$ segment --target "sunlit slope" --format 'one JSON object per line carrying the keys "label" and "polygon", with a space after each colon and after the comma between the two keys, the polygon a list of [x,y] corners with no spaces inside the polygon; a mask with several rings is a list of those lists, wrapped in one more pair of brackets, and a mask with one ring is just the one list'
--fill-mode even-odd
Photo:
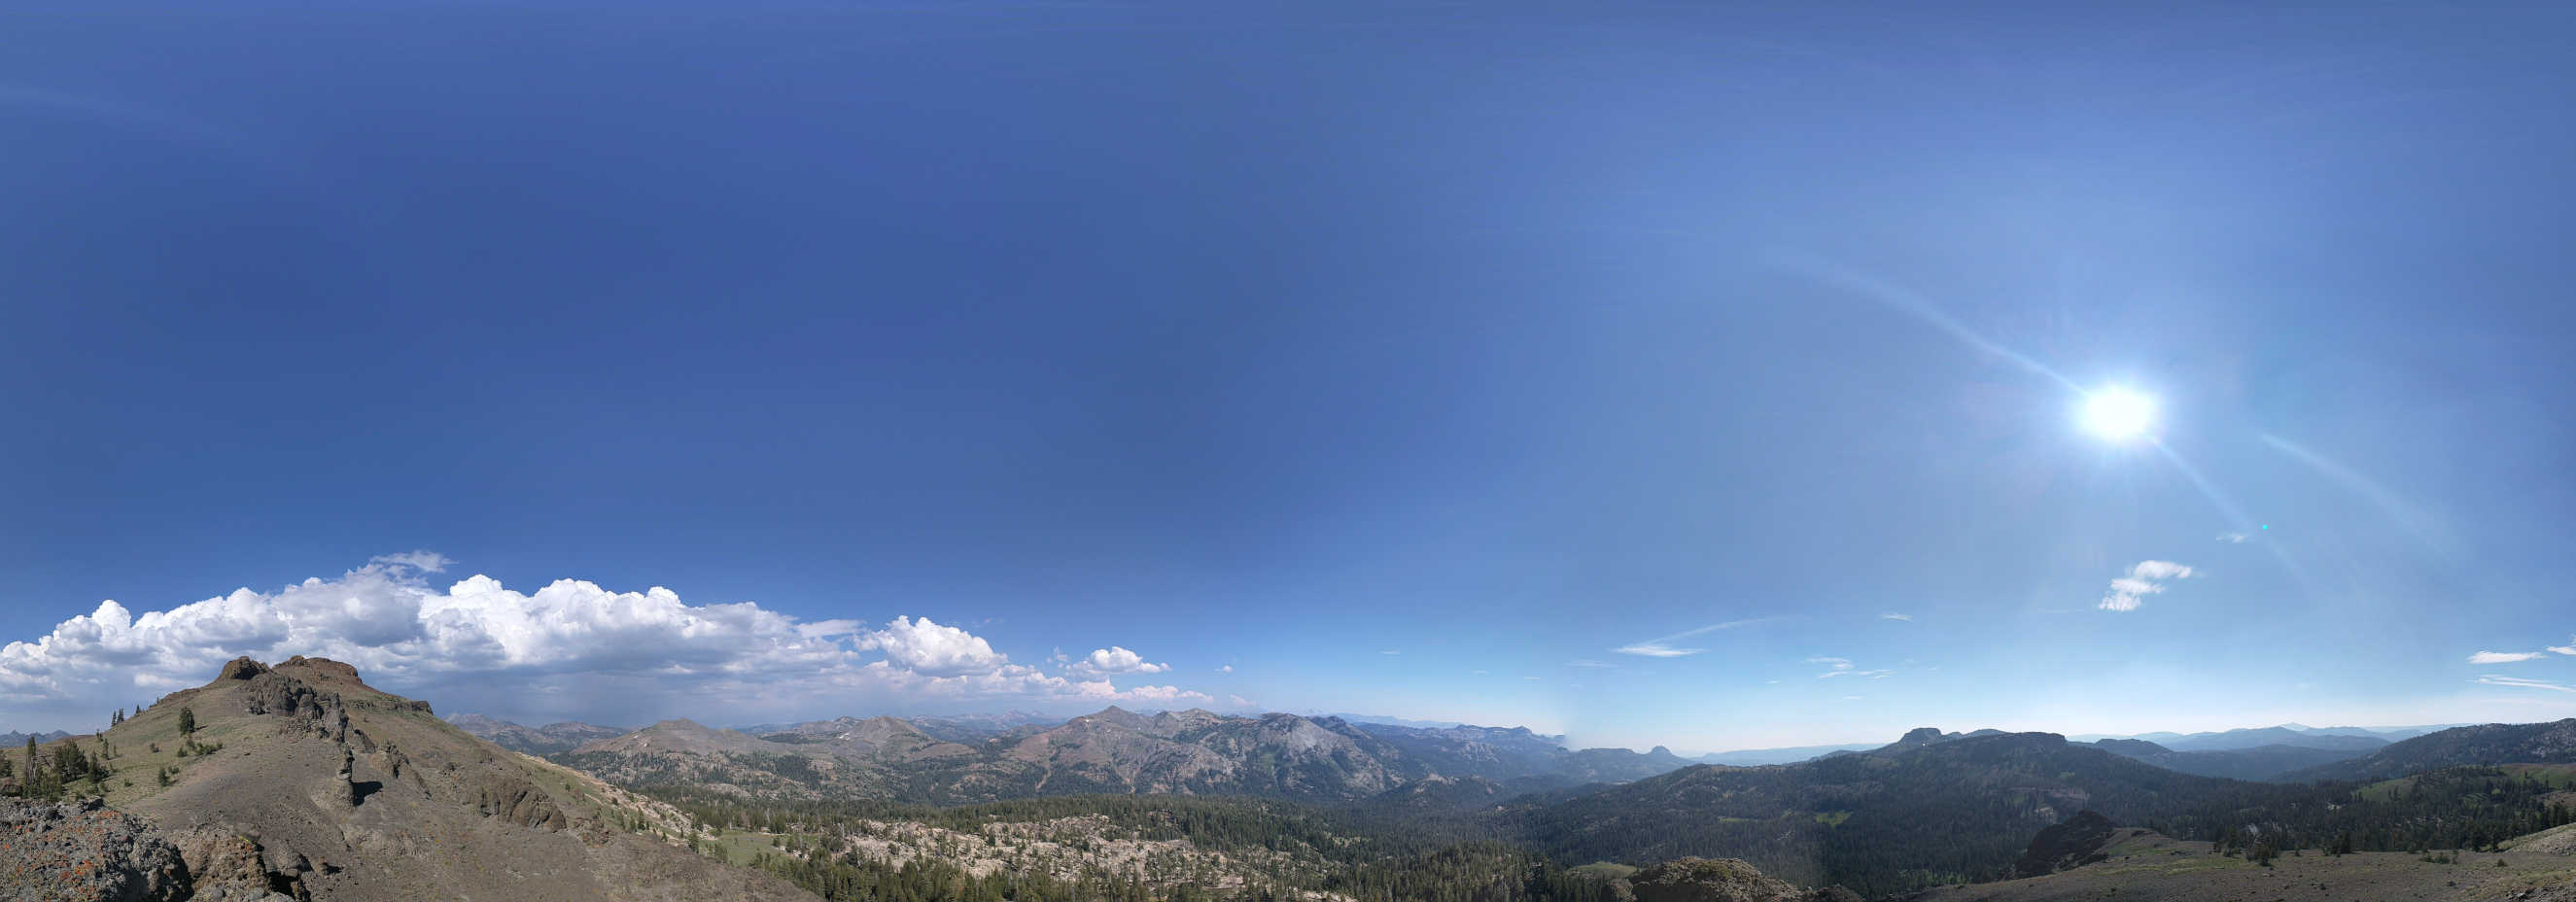
{"label": "sunlit slope", "polygon": [[[148,819],[180,846],[200,887],[232,883],[306,894],[320,900],[422,899],[583,900],[807,899],[811,896],[764,875],[726,866],[658,840],[671,829],[669,809],[633,798],[579,774],[483,742],[434,717],[428,705],[371,689],[344,663],[298,657],[270,669],[247,659],[234,660],[211,684],[173,694],[101,736],[115,774],[104,786],[110,804]],[[181,733],[183,711],[195,721],[194,734]]]}

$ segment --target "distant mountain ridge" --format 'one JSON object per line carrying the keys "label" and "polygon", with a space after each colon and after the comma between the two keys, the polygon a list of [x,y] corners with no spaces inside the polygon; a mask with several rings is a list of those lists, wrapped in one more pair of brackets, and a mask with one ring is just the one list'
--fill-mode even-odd
{"label": "distant mountain ridge", "polygon": [[2122,735],[2104,734],[2071,735],[2069,740],[2088,743],[2106,739],[2140,740],[2154,743],[2174,751],[2215,751],[2275,745],[2308,748],[2365,750],[2420,735],[2462,725],[2456,724],[2371,728],[2349,726],[2316,728],[2292,723],[2271,726],[2191,733],[2155,732]]}
{"label": "distant mountain ridge", "polygon": [[446,716],[451,724],[468,733],[510,750],[539,756],[569,750],[589,742],[626,733],[626,729],[573,722],[559,722],[537,727],[528,727],[478,714],[469,713]]}
{"label": "distant mountain ridge", "polygon": [[[2316,728],[2290,722],[2272,727],[2194,733],[2156,732],[2133,734],[2084,734],[2068,736],[2071,742],[2094,743],[2104,740],[2138,740],[2156,744],[2168,751],[2220,751],[2276,745],[2305,748],[2367,750],[2383,744],[2461,725],[2457,724],[2371,728],[2351,726]],[[1881,747],[1882,743],[1850,743],[1750,749],[1706,753],[1691,759],[1699,763],[1734,766],[1751,766],[1798,763],[1829,754],[1868,751]],[[2359,737],[2379,740],[2373,744],[2346,744],[2332,737]]]}
{"label": "distant mountain ridge", "polygon": [[2283,778],[2295,780],[2382,780],[2451,766],[2476,765],[2576,763],[2576,717],[2552,722],[2524,724],[2491,724],[2451,728],[2396,742],[2362,756],[2292,772]]}
{"label": "distant mountain ridge", "polygon": [[65,731],[56,730],[50,732],[33,734],[17,732],[0,733],[0,751],[13,750],[22,746],[32,737],[39,744],[47,744],[60,741],[73,735]]}
{"label": "distant mountain ridge", "polygon": [[2123,756],[2187,774],[2257,781],[2274,781],[2300,770],[2368,754],[2368,747],[2357,749],[2320,748],[2279,745],[2195,751],[2177,751],[2155,743],[2132,739],[2102,739],[2090,744]]}
{"label": "distant mountain ridge", "polygon": [[634,785],[723,785],[744,796],[781,799],[876,798],[940,804],[1090,793],[1159,793],[1269,796],[1309,801],[1358,801],[1429,778],[1479,778],[1513,794],[1590,783],[1617,783],[1663,773],[1691,764],[1668,750],[1566,749],[1559,738],[1517,727],[1416,727],[1279,713],[1248,717],[1194,709],[1143,714],[1114,706],[1056,724],[973,722],[944,718],[853,717],[760,726],[762,732],[722,730],[687,721],[671,721],[553,753],[555,760]]}
{"label": "distant mountain ridge", "polygon": [[1509,813],[1524,840],[1562,860],[1640,863],[1688,856],[1744,858],[1769,873],[1810,886],[1837,881],[1874,897],[1953,879],[1993,879],[2008,875],[2036,833],[2088,808],[2121,823],[2188,801],[2222,796],[2246,784],[2176,772],[2047,733],[1952,734],[1926,728],[1872,751],[1832,755],[1803,763],[1745,768],[1701,765]]}

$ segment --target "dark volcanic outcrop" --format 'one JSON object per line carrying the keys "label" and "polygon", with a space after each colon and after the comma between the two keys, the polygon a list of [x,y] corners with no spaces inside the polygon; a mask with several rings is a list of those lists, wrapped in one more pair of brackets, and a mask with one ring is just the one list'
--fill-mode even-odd
{"label": "dark volcanic outcrop", "polygon": [[2024,877],[2039,876],[2104,860],[2103,850],[2117,829],[2110,820],[2093,811],[2084,810],[2064,822],[2042,829],[2014,867],[2015,876]]}

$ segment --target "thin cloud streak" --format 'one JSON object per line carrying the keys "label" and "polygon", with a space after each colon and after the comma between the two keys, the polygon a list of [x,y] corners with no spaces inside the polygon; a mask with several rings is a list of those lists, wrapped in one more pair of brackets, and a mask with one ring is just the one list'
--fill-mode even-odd
{"label": "thin cloud streak", "polygon": [[1716,631],[1731,629],[1779,620],[1778,615],[1724,622],[1709,625],[1612,649],[1613,653],[1662,658],[1687,656],[1702,653],[1705,649],[1675,647],[1672,642]]}
{"label": "thin cloud streak", "polygon": [[2576,687],[2538,680],[2498,675],[2482,675],[2474,681],[2481,684],[2518,688],[2541,689],[2576,694]]}

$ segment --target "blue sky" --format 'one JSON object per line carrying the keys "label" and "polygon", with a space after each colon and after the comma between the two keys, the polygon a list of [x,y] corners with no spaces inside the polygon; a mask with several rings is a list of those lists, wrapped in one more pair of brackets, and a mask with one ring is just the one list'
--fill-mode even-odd
{"label": "blue sky", "polygon": [[[1747,9],[1690,4],[973,4],[238,4],[220,8],[24,3],[0,6],[0,243],[0,468],[0,639],[0,727],[75,726],[207,675],[220,652],[334,649],[446,709],[629,722],[1120,704],[1347,711],[1542,727],[1588,743],[1704,749],[1878,739],[1919,724],[2112,732],[2256,725],[2534,720],[2576,715],[2571,525],[2571,122],[2562,109],[2570,12],[2051,7]],[[2157,399],[2153,440],[2108,441],[2081,428],[2083,393],[2114,384]],[[2145,572],[2131,611],[2100,603]]]}

